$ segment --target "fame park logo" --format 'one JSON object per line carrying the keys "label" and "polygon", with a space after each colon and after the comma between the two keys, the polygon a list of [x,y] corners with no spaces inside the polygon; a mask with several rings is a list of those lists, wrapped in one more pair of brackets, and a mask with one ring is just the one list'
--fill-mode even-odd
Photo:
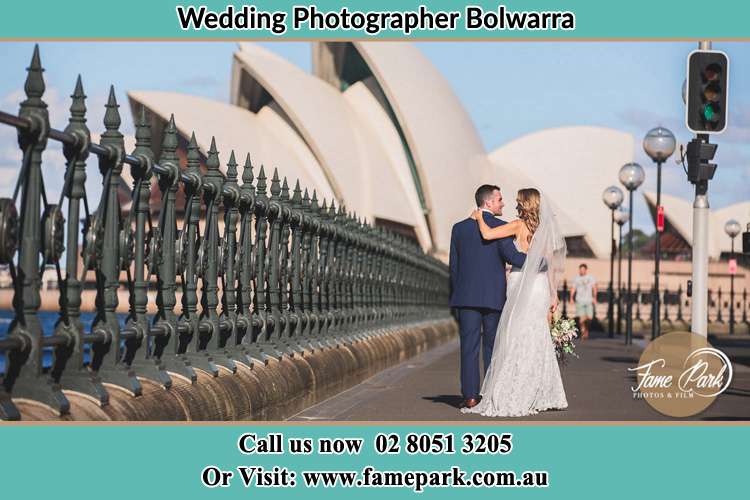
{"label": "fame park logo", "polygon": [[674,417],[687,417],[700,413],[713,403],[719,394],[723,393],[730,385],[733,372],[731,362],[725,353],[711,346],[704,337],[689,332],[670,332],[649,343],[640,358],[638,366],[627,370],[636,375],[636,385],[631,386],[634,399],[643,399],[653,408],[663,414]]}

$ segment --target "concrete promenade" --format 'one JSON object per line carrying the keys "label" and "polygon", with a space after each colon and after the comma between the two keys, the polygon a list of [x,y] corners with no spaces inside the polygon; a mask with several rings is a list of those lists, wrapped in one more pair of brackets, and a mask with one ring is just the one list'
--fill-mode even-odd
{"label": "concrete promenade", "polygon": [[[498,420],[475,415],[465,415],[459,412],[460,396],[458,375],[459,371],[459,345],[456,339],[382,372],[346,391],[303,411],[289,419],[299,421],[322,420],[353,421],[466,421]],[[674,420],[655,411],[645,401],[633,399],[631,388],[636,380],[626,369],[636,365],[646,341],[637,338],[632,346],[625,346],[621,338],[610,339],[594,332],[594,337],[578,344],[579,359],[572,359],[563,369],[562,374],[569,405],[568,410],[548,412],[520,419],[524,421],[603,421]],[[734,373],[732,385],[704,412],[695,416],[690,420],[750,420],[750,336],[710,338],[712,344],[732,357]]]}

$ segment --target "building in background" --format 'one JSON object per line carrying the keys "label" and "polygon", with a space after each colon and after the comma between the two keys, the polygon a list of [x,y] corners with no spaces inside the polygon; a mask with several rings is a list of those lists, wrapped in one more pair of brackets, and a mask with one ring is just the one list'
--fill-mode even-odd
{"label": "building in background", "polygon": [[[692,256],[692,201],[668,195],[662,195],[662,204],[664,208],[665,230],[661,237],[661,248],[666,259],[681,260],[690,260]],[[713,260],[728,260],[731,255],[731,239],[725,232],[724,227],[727,221],[733,219],[742,223],[750,219],[750,201],[744,201],[719,209],[711,209],[709,223],[709,257]],[[645,192],[644,196],[654,221],[656,217],[656,193]],[[735,258],[747,264],[747,260],[741,253],[741,235],[735,239]],[[653,252],[653,245],[649,245],[643,248],[644,253]]]}
{"label": "building in background", "polygon": [[[504,188],[507,196],[513,197],[517,190],[526,187],[535,187],[551,201],[566,239],[569,256],[608,259],[610,250],[610,212],[602,203],[601,195],[606,187],[618,183],[618,173],[622,165],[633,161],[634,141],[632,135],[607,128],[578,126],[549,129],[526,135],[495,150],[490,156],[493,168],[489,177]],[[516,207],[512,197],[509,207]],[[515,217],[515,211],[511,208],[509,215]]]}
{"label": "building in background", "polygon": [[607,258],[609,254],[609,213],[600,203],[602,187],[616,182],[619,166],[633,160],[633,137],[626,133],[598,127],[567,127],[530,134],[505,145],[488,156],[471,118],[445,79],[416,46],[408,43],[320,42],[312,44],[313,71],[309,74],[277,55],[253,43],[241,43],[233,58],[229,104],[171,92],[132,91],[127,94],[135,117],[145,105],[157,138],[173,112],[181,140],[182,156],[193,131],[204,154],[214,135],[223,163],[232,149],[240,160],[249,154],[256,168],[263,164],[268,175],[274,167],[293,184],[297,180],[317,196],[346,206],[348,210],[417,241],[423,249],[447,261],[451,226],[471,213],[474,191],[481,183],[499,184],[506,199],[505,218],[515,218],[515,192],[522,187],[537,187],[552,200],[573,256]]}

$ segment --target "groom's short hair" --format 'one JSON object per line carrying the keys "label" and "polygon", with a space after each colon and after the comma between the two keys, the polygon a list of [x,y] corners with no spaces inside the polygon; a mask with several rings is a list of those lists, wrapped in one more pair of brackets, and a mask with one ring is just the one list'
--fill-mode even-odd
{"label": "groom's short hair", "polygon": [[484,204],[485,200],[489,198],[495,190],[500,191],[499,187],[495,185],[483,184],[476,190],[475,195],[476,206],[480,207]]}

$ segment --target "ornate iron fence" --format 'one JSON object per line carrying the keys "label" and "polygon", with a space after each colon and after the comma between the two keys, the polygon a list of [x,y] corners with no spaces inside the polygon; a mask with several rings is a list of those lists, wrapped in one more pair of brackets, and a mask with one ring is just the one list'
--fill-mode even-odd
{"label": "ornate iron fence", "polygon": [[[4,339],[0,340],[0,356],[5,356],[5,372],[0,374],[0,418],[20,418],[11,397],[32,398],[66,413],[70,406],[63,389],[81,391],[106,406],[109,395],[104,383],[120,386],[137,395],[142,391],[138,376],[157,380],[169,389],[173,372],[196,381],[196,367],[216,376],[221,366],[235,372],[238,361],[247,365],[360,340],[385,328],[448,315],[448,268],[423,252],[416,243],[365,222],[304,189],[296,182],[293,188],[275,170],[269,183],[262,165],[256,175],[249,154],[240,170],[232,150],[223,175],[214,140],[206,155],[204,175],[195,135],[188,142],[186,168],[182,168],[177,156],[178,138],[173,116],[163,132],[160,158],[154,158],[150,125],[143,109],[136,123],[136,145],[131,154],[126,154],[114,88],[110,89],[100,144],[93,143],[86,122],[85,96],[80,76],[73,92],[68,125],[63,132],[50,128],[39,50],[35,47],[25,84],[26,97],[17,116],[0,111],[0,122],[16,127],[23,159],[13,199],[0,199],[0,263],[9,265],[13,282],[15,316]],[[62,142],[67,165],[61,199],[48,201],[42,171],[42,155],[49,140]],[[41,274],[47,265],[55,265],[59,283],[59,317],[53,331],[45,331],[38,317]],[[83,329],[81,318],[81,291],[91,271],[96,280],[96,316],[90,329]],[[86,195],[87,161],[96,157],[103,185],[102,197],[93,211]],[[133,179],[131,208],[125,216],[117,199],[123,168],[129,168]],[[123,326],[116,315],[121,279],[128,284],[129,312]],[[161,194],[158,220],[153,220],[149,202],[153,177]],[[156,315],[148,316],[148,290],[156,278]],[[181,184],[186,194],[182,222],[178,218],[176,193]],[[43,364],[43,351],[52,349],[51,366]],[[182,307],[177,311],[177,286],[182,290]],[[204,206],[204,227],[201,233],[201,211]],[[65,269],[59,262],[65,253]]]}
{"label": "ornate iron fence", "polygon": [[[747,312],[750,307],[750,297],[747,289],[727,293],[720,288],[708,290],[708,315],[709,334],[746,334],[750,333],[750,317]],[[664,332],[673,329],[689,329],[690,323],[691,299],[681,285],[676,289],[660,288],[662,310],[660,319]],[[642,329],[654,319],[653,285],[634,284],[631,296],[633,303],[633,313],[636,329]],[[624,286],[619,292],[615,291],[614,312],[617,335],[621,334],[625,320],[628,293]],[[597,306],[594,310],[594,318],[603,321],[607,319],[608,290],[600,285],[597,300]],[[562,316],[571,317],[575,314],[567,304],[571,295],[569,286],[566,279],[557,292],[561,303]]]}

